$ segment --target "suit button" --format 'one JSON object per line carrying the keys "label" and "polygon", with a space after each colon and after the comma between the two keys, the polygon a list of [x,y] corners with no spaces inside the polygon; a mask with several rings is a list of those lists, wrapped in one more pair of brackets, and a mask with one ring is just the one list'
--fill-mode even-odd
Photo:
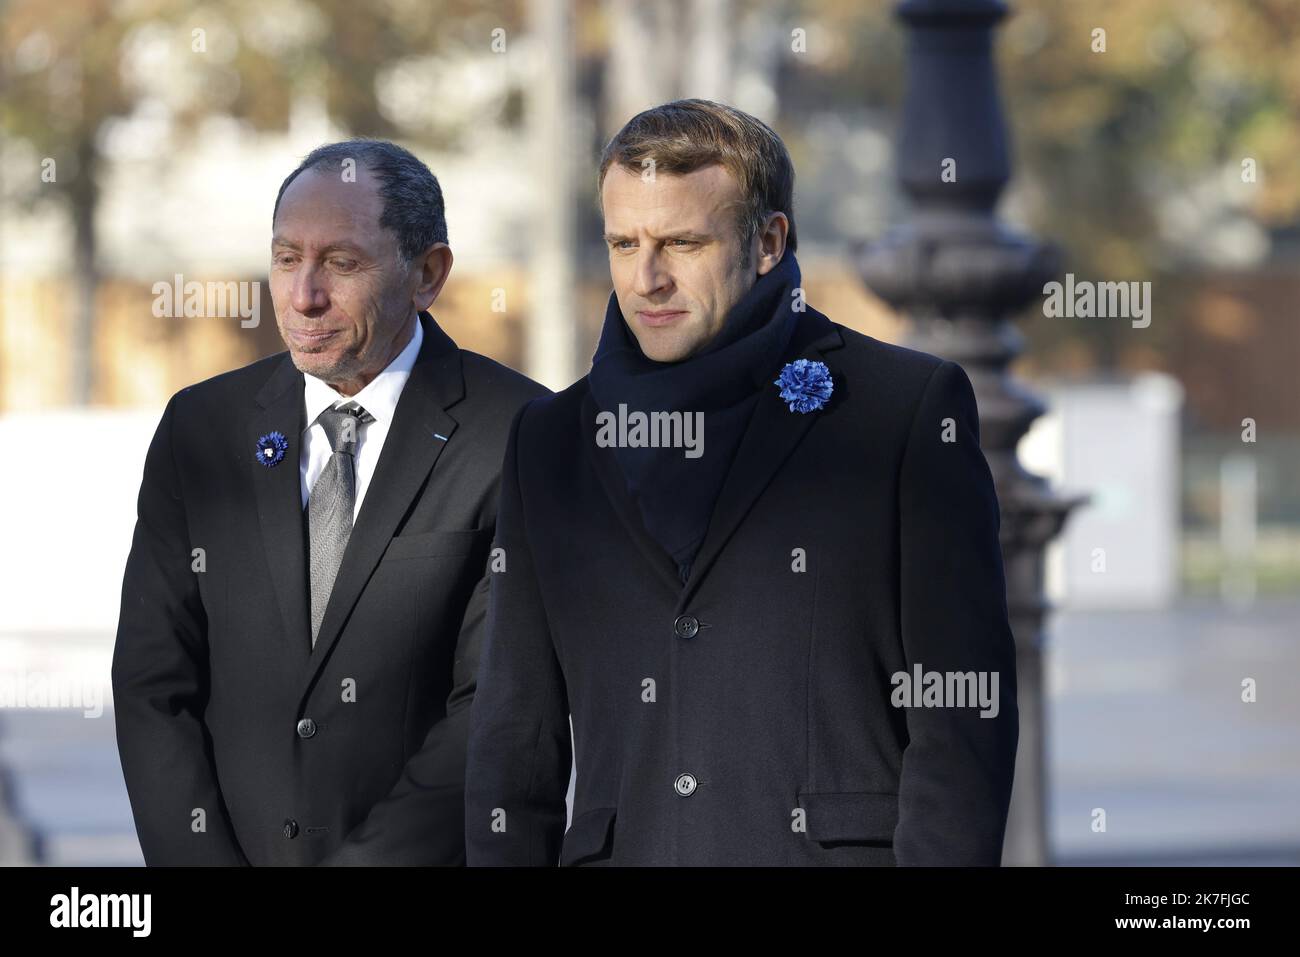
{"label": "suit button", "polygon": [[296,729],[299,736],[304,739],[313,737],[316,732],[316,726],[314,721],[309,718],[304,718],[297,723]]}
{"label": "suit button", "polygon": [[691,773],[683,773],[678,776],[674,783],[674,789],[680,796],[687,797],[694,793],[697,785],[697,780]]}
{"label": "suit button", "polygon": [[292,839],[297,836],[299,829],[298,823],[293,818],[286,818],[283,825],[283,833],[286,838]]}
{"label": "suit button", "polygon": [[674,625],[674,631],[676,635],[684,639],[690,639],[696,636],[700,626],[697,618],[690,615],[682,615],[675,620]]}

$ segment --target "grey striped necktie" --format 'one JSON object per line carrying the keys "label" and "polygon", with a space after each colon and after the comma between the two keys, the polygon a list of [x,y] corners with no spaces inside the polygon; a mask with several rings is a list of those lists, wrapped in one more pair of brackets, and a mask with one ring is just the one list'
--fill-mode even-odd
{"label": "grey striped necktie", "polygon": [[311,641],[314,648],[325,611],[352,529],[356,489],[355,472],[355,455],[359,423],[374,420],[363,408],[355,407],[345,409],[333,408],[323,411],[318,417],[333,450],[311,491],[308,504],[309,527],[311,620]]}

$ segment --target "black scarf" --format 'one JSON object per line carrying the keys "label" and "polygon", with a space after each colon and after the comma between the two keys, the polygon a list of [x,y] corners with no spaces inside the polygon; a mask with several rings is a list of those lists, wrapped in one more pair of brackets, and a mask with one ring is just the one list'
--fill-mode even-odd
{"label": "black scarf", "polygon": [[620,403],[629,412],[703,412],[703,455],[687,459],[682,448],[614,447],[614,452],[646,529],[675,561],[683,584],[689,579],[690,567],[704,538],[715,503],[761,391],[773,388],[782,357],[798,322],[791,293],[800,285],[800,270],[794,255],[787,251],[779,265],[758,280],[727,314],[722,329],[699,353],[678,362],[657,362],[646,357],[622,315],[615,294],[611,294],[601,335],[587,380],[598,408],[617,417]]}

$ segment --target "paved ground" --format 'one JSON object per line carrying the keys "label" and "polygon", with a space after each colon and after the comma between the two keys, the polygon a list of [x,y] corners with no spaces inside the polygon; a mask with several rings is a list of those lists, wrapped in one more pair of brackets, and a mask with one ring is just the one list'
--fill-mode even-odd
{"label": "paved ground", "polygon": [[[1051,834],[1058,858],[1065,863],[1110,862],[1139,863],[1300,864],[1300,601],[1263,603],[1243,614],[1209,603],[1184,603],[1174,613],[1118,612],[1061,615],[1054,624],[1051,645],[1049,727],[1053,784]],[[1252,705],[1241,702],[1242,680],[1255,678],[1258,699]],[[1106,833],[1091,831],[1091,809],[1106,809]]]}
{"label": "paved ground", "polygon": [[[1166,613],[1119,612],[1060,614],[1053,623],[1049,672],[1052,791],[1050,799],[1051,836],[1060,863],[1300,864],[1300,602],[1262,604],[1242,615],[1211,604],[1186,603]],[[77,711],[0,710],[0,764],[11,816],[32,839],[30,851],[36,863],[101,865],[141,863],[116,751],[111,709],[89,719]],[[71,653],[79,668],[105,674],[109,649],[102,638],[84,637]],[[0,863],[23,863],[24,846],[0,814]],[[1256,678],[1259,699],[1253,705],[1241,703],[1241,680]],[[1092,809],[1106,810],[1106,832],[1092,832]]]}
{"label": "paved ground", "polygon": [[23,711],[0,714],[0,763],[8,770],[11,812],[35,840],[34,855],[37,863],[59,865],[128,865],[143,864],[117,755],[112,712],[107,710],[98,718],[86,718],[76,711]]}

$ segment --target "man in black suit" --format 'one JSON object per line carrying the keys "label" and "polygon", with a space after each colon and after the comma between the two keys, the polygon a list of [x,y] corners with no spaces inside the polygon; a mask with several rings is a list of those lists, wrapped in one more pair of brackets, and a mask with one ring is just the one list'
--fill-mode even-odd
{"label": "man in black suit", "polygon": [[[753,117],[719,104],[688,99],[638,114],[607,146],[601,164],[601,196],[614,290],[591,372],[567,390],[529,402],[516,416],[507,445],[497,535],[504,559],[492,576],[486,641],[472,714],[466,792],[466,835],[469,864],[813,865],[999,864],[1018,736],[1014,645],[1007,618],[997,500],[980,445],[974,391],[959,365],[851,332],[805,304],[796,261],[790,159],[777,135]],[[577,765],[571,827],[564,831],[570,765]]]}
{"label": "man in black suit", "polygon": [[465,747],[488,590],[486,568],[496,517],[500,465],[511,417],[526,401],[548,390],[490,359],[458,348],[428,313],[452,267],[440,187],[426,166],[406,150],[386,142],[358,140],[320,147],[284,181],[273,214],[271,290],[279,329],[289,350],[182,390],[169,401],[146,458],[134,538],[126,569],[112,673],[120,757],[147,864],[462,864]]}

